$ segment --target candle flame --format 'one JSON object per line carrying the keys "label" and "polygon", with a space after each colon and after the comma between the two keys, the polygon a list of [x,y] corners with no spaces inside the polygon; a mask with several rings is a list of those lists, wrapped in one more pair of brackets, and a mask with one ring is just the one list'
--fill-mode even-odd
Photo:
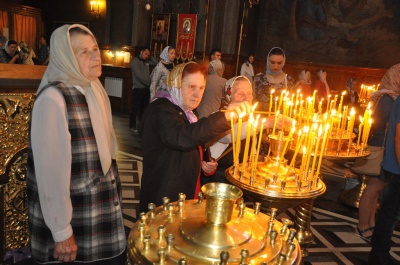
{"label": "candle flame", "polygon": [[275,89],[272,89],[270,92],[271,96],[273,93],[274,95]]}
{"label": "candle flame", "polygon": [[262,121],[262,123],[265,123],[266,122],[266,118],[263,118]]}
{"label": "candle flame", "polygon": [[257,102],[252,106],[252,110],[253,112],[256,108],[258,104],[258,102]]}

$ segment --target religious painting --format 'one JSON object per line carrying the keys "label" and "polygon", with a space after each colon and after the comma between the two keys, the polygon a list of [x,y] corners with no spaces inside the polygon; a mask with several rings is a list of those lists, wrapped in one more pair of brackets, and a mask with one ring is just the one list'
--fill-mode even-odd
{"label": "religious painting", "polygon": [[400,62],[399,46],[400,42],[400,0],[386,0],[268,0],[261,3],[258,8],[263,9],[265,24],[260,25],[257,34],[268,37],[260,41],[257,48],[264,54],[257,54],[263,58],[271,47],[279,46],[285,50],[288,61],[303,61],[328,64],[378,68],[387,68]]}
{"label": "religious painting", "polygon": [[193,60],[196,35],[197,19],[197,14],[178,14],[177,38],[176,47],[176,56],[178,60],[182,60],[184,63],[187,59],[189,61]]}
{"label": "religious painting", "polygon": [[155,58],[159,58],[160,54],[161,54],[163,49],[168,45],[169,31],[170,19],[170,15],[168,14],[153,14],[152,17],[152,26],[151,43],[151,47],[150,47],[152,54]]}

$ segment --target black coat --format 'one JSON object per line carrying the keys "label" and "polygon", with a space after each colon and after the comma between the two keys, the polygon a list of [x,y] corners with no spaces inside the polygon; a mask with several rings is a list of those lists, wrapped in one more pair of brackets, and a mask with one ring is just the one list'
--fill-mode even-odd
{"label": "black coat", "polygon": [[158,206],[162,204],[162,197],[169,197],[171,202],[178,201],[178,193],[185,193],[187,199],[193,199],[198,176],[201,169],[199,146],[203,146],[208,142],[217,138],[220,134],[230,130],[230,123],[226,121],[224,113],[218,112],[210,115],[209,117],[200,119],[195,123],[190,124],[184,112],[181,108],[173,104],[167,99],[162,98],[150,103],[143,116],[142,122],[138,132],[142,135],[143,157],[143,173],[141,182],[140,203],[140,212],[147,211],[147,207],[150,202],[154,203]]}

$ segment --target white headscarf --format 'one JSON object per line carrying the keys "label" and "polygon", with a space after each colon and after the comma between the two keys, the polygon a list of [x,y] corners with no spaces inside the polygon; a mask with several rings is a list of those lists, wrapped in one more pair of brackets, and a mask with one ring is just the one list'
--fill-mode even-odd
{"label": "white headscarf", "polygon": [[321,80],[325,85],[326,91],[326,95],[329,95],[330,93],[330,89],[328,84],[326,80],[327,79],[323,77],[323,73],[325,72],[327,72],[321,69],[318,73],[319,80]]}
{"label": "white headscarf", "polygon": [[169,58],[168,54],[169,48],[172,46],[166,46],[163,50],[161,54],[160,53],[160,58],[166,62],[168,63],[172,63],[172,62]]}
{"label": "white headscarf", "polygon": [[111,160],[116,158],[117,146],[116,138],[112,123],[111,108],[108,96],[99,79],[92,81],[88,80],[80,71],[79,65],[75,57],[71,44],[69,30],[78,27],[89,33],[95,42],[95,38],[91,31],[83,25],[77,24],[65,25],[60,27],[53,32],[50,43],[50,61],[39,86],[38,93],[49,83],[57,81],[70,85],[75,85],[79,86],[85,90],[85,97],[88,105],[90,118],[92,123],[100,158],[103,173],[106,174],[111,166]]}

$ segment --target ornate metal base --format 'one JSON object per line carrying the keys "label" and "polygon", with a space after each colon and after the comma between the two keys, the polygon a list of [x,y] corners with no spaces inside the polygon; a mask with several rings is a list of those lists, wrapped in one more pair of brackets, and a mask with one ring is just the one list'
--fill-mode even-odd
{"label": "ornate metal base", "polygon": [[312,244],[314,237],[310,228],[311,218],[312,211],[315,198],[306,201],[298,205],[296,209],[295,226],[296,231],[297,229],[296,238],[300,245],[302,252],[302,257],[308,257],[308,252],[307,248]]}
{"label": "ornate metal base", "polygon": [[339,200],[345,204],[354,207],[358,208],[360,199],[365,189],[367,184],[368,178],[366,175],[357,175],[357,176],[359,183],[353,188],[349,190],[345,191],[343,191],[340,195]]}

